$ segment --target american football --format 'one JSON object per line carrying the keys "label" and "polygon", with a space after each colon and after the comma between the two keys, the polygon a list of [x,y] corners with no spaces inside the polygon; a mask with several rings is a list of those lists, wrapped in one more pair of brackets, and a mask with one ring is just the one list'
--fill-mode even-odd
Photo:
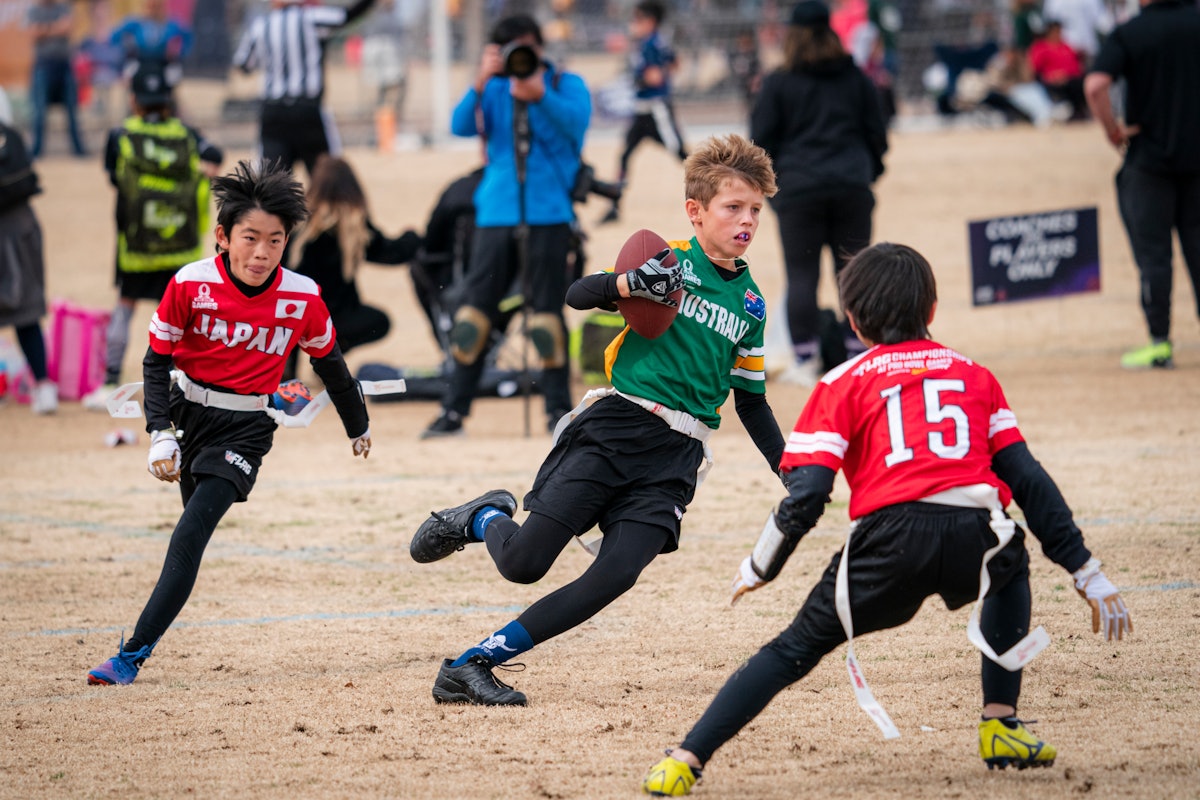
{"label": "american football", "polygon": [[[671,307],[646,298],[637,297],[625,298],[618,301],[618,309],[632,329],[645,338],[652,339],[662,335],[671,325],[678,311],[678,305],[682,300],[683,290],[679,289],[669,295],[677,304]],[[623,245],[616,258],[615,273],[620,274],[637,268],[669,246],[665,239],[648,229],[642,229],[631,235]],[[663,263],[669,265],[676,263],[676,256],[671,252]]]}

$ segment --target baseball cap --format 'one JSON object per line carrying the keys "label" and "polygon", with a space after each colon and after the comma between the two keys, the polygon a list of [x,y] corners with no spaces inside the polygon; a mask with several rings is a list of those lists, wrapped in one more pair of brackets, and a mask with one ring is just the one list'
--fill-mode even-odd
{"label": "baseball cap", "polygon": [[168,105],[172,99],[172,92],[164,71],[159,65],[147,63],[140,64],[131,79],[130,85],[134,98],[138,105],[145,107]]}
{"label": "baseball cap", "polygon": [[801,26],[829,26],[830,14],[828,6],[820,0],[801,0],[793,9],[790,21],[792,25]]}

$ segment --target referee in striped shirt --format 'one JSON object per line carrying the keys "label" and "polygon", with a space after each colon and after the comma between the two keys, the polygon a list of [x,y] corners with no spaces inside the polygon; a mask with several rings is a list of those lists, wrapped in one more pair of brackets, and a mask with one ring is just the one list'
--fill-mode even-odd
{"label": "referee in striped shirt", "polygon": [[269,162],[281,160],[291,168],[300,159],[311,176],[317,156],[324,153],[340,154],[341,145],[332,116],[321,104],[325,86],[324,65],[325,47],[331,34],[367,11],[375,0],[357,0],[348,7],[312,4],[299,0],[272,0],[270,12],[253,20],[245,32],[233,59],[234,66],[247,73],[257,69],[263,69],[263,99],[260,121],[260,148],[262,158]]}

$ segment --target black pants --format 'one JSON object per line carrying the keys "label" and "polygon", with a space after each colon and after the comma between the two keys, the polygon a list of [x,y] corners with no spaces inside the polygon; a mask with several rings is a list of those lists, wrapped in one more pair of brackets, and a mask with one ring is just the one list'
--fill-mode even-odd
{"label": "black pants", "polygon": [[1140,275],[1142,306],[1151,338],[1169,339],[1171,324],[1170,314],[1173,283],[1173,254],[1172,231],[1177,232],[1200,315],[1200,173],[1158,174],[1125,165],[1116,175],[1116,186],[1120,212]]}
{"label": "black pants", "polygon": [[280,159],[290,170],[298,159],[303,162],[307,171],[311,176],[317,157],[324,153],[337,154],[340,150],[340,143],[331,118],[325,113],[317,100],[292,100],[265,101],[262,107],[260,125],[260,141],[263,159],[269,163]]}
{"label": "black pants", "polygon": [[787,276],[787,307],[788,325],[793,345],[815,341],[818,336],[818,287],[821,270],[822,249],[828,246],[834,258],[835,274],[840,271],[853,255],[870,244],[872,229],[872,217],[875,201],[872,191],[866,187],[850,187],[845,189],[811,193],[800,197],[779,198],[771,202],[778,218]]}
{"label": "black pants", "polygon": [[659,143],[682,160],[686,159],[687,153],[671,102],[665,99],[654,101],[650,111],[639,112],[635,114],[626,132],[624,148],[620,158],[619,169],[619,177],[622,182],[627,179],[629,162],[633,153],[643,140],[650,139]]}
{"label": "black pants", "polygon": [[[863,518],[852,537],[848,573],[852,621],[856,636],[901,625],[912,618],[929,595],[940,594],[949,608],[958,608],[974,599],[978,592],[979,565],[985,550],[997,544],[985,511],[912,503],[882,509]],[[838,551],[789,627],[735,671],[681,745],[703,762],[761,712],[778,693],[807,675],[825,655],[846,640],[835,606],[836,575],[842,554]],[[988,563],[992,584],[980,617],[984,637],[997,652],[1004,652],[1028,632],[1030,615],[1028,560],[1022,531]],[[1017,705],[1022,672],[1010,672],[983,657],[981,673],[984,701]]]}
{"label": "black pants", "polygon": [[[486,315],[495,329],[506,316],[500,309],[501,301],[515,293],[522,294],[527,284],[529,295],[524,301],[532,313],[549,313],[557,317],[565,343],[566,329],[563,308],[569,276],[568,257],[572,244],[569,224],[530,226],[528,230],[528,280],[522,275],[514,235],[515,227],[482,227],[475,230],[472,248],[472,260],[464,280],[463,304],[474,308]],[[468,415],[487,361],[486,349],[470,364],[455,363],[442,407],[464,416]],[[569,366],[564,356],[563,366],[543,368],[541,389],[547,413],[558,415],[572,407],[569,383]]]}

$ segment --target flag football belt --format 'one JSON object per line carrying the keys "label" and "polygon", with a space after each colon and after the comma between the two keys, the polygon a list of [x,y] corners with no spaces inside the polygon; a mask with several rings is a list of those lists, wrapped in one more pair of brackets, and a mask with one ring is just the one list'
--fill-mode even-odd
{"label": "flag football belt", "polygon": [[257,412],[272,409],[271,397],[267,395],[243,395],[206,388],[189,379],[183,372],[176,370],[175,375],[177,384],[188,401],[207,407],[231,411]]}
{"label": "flag football belt", "polygon": [[[283,427],[293,428],[308,427],[322,410],[332,403],[327,390],[322,390],[296,414],[287,414],[284,410],[273,407],[271,395],[243,395],[204,388],[191,380],[181,370],[173,370],[170,375],[183,392],[186,399],[203,406],[225,410],[265,413]],[[112,418],[138,418],[142,416],[141,404],[133,398],[142,387],[142,382],[123,384],[106,397],[105,405]],[[363,395],[379,395],[406,392],[406,385],[403,379],[375,381],[356,381]]]}
{"label": "flag football belt", "polygon": [[[998,543],[983,554],[980,569],[979,592],[967,626],[968,640],[990,660],[1010,671],[1020,670],[1050,643],[1049,635],[1041,625],[1003,653],[997,654],[983,636],[979,620],[981,607],[991,585],[988,567],[990,560],[1010,542],[1015,532],[1015,523],[1004,514],[997,489],[987,484],[976,484],[951,489],[923,498],[919,502],[958,507],[986,509],[990,515],[989,526],[998,539]],[[886,711],[877,701],[869,687],[855,655],[848,581],[850,541],[858,524],[855,520],[851,525],[843,550],[836,578],[835,599],[836,611],[847,637],[847,668],[858,704],[872,719],[887,739],[898,738],[900,733]]]}
{"label": "flag football belt", "polygon": [[682,411],[668,408],[660,403],[618,391],[612,390],[618,395],[636,404],[667,422],[671,429],[706,444],[713,433],[713,429],[707,426],[694,416]]}

